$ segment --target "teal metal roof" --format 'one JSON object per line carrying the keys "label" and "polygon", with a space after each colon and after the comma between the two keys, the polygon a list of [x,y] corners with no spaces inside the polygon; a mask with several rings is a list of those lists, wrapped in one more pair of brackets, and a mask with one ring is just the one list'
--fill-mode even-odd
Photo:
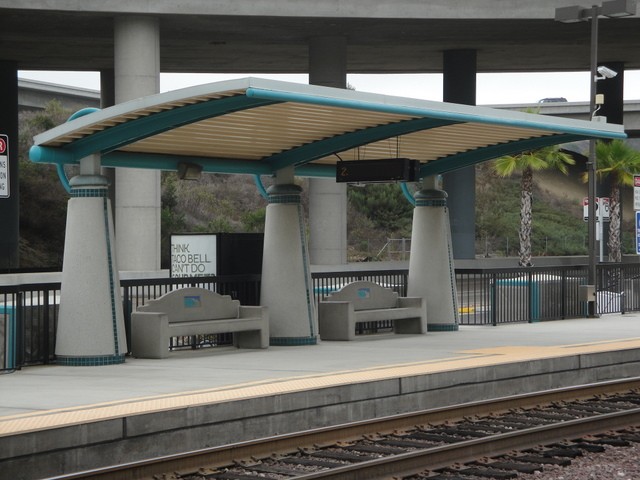
{"label": "teal metal roof", "polygon": [[180,161],[202,165],[204,172],[269,175],[280,169],[293,165],[298,176],[334,177],[336,160],[368,160],[386,158],[409,158],[421,161],[421,176],[442,173],[502,156],[545,146],[594,138],[625,138],[623,126],[472,106],[450,104],[254,78],[247,78],[192,87],[142,98],[76,117],[68,122],[35,137],[30,155],[31,161],[61,165],[79,163],[80,159],[94,153],[101,153],[103,166],[176,170]]}

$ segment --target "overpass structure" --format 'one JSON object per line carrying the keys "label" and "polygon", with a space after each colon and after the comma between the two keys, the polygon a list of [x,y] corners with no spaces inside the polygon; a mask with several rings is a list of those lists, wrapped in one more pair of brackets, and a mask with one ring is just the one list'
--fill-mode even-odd
{"label": "overpass structure", "polygon": [[[17,134],[17,70],[33,69],[101,71],[101,106],[119,105],[159,92],[159,72],[308,72],[311,85],[346,88],[346,72],[444,72],[444,101],[474,105],[476,72],[589,70],[589,25],[584,22],[568,25],[554,22],[555,8],[573,4],[572,0],[506,1],[493,0],[433,2],[362,0],[236,2],[232,0],[197,0],[142,2],[85,0],[62,0],[53,4],[46,0],[18,1],[0,0],[0,87],[5,94],[0,105],[0,130],[8,133],[11,172],[18,170],[15,149]],[[159,270],[160,250],[160,192],[159,171],[143,169],[115,169],[115,246],[121,270]],[[343,264],[346,260],[346,187],[320,178],[310,183],[310,259],[317,264]],[[640,68],[640,16],[600,22],[599,58],[620,74],[607,82],[607,104],[599,113],[622,125],[623,69]],[[456,169],[445,176],[444,185],[448,193],[447,205],[451,212],[454,248],[460,256],[473,255],[474,233],[473,199],[474,175],[467,169]],[[0,221],[10,232],[17,231],[17,175],[10,175],[12,196],[0,200]],[[2,237],[0,258],[16,262],[17,234]],[[96,163],[86,165],[92,172]]]}

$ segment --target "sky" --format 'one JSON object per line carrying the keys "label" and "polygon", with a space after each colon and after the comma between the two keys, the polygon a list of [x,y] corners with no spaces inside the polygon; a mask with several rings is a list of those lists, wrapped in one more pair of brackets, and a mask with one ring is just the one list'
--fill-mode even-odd
{"label": "sky", "polygon": [[[491,105],[529,103],[535,103],[544,98],[564,97],[570,102],[588,102],[590,88],[588,72],[516,73],[477,74],[476,104],[481,105]],[[347,82],[358,91],[437,101],[442,101],[442,74],[348,74]],[[164,92],[195,85],[230,79],[252,76],[308,84],[308,76],[304,74],[295,75],[241,74],[168,74],[162,73],[160,79],[160,90]],[[96,90],[99,90],[99,72],[71,72],[19,71],[19,78],[29,79]],[[625,71],[624,86],[624,100],[640,100],[640,70]]]}

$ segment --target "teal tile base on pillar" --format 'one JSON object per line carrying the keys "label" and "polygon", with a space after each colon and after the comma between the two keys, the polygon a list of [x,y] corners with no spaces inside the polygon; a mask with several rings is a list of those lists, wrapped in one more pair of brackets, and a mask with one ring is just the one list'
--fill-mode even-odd
{"label": "teal tile base on pillar", "polygon": [[125,363],[125,355],[106,355],[104,356],[89,356],[83,357],[61,356],[56,356],[56,363],[61,366],[100,366],[120,364]]}
{"label": "teal tile base on pillar", "polygon": [[269,341],[271,346],[292,346],[313,345],[317,345],[317,337],[270,337]]}
{"label": "teal tile base on pillar", "polygon": [[458,331],[459,329],[459,325],[457,324],[453,324],[449,323],[445,324],[434,324],[428,323],[427,326],[427,331],[430,332],[437,332]]}

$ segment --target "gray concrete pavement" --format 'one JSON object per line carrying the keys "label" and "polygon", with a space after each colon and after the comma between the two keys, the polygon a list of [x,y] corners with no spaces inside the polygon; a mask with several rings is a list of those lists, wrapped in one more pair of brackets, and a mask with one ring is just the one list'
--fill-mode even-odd
{"label": "gray concrete pavement", "polygon": [[323,342],[315,346],[287,347],[271,347],[266,350],[238,350],[227,346],[216,351],[205,350],[174,353],[166,360],[128,358],[124,365],[93,367],[33,366],[0,377],[0,417],[108,402],[124,401],[142,397],[177,394],[212,388],[228,388],[252,382],[265,383],[280,382],[293,377],[323,376],[335,372],[364,370],[418,362],[444,362],[453,359],[473,358],[476,350],[500,347],[540,347],[610,342],[627,339],[640,339],[640,314],[611,314],[595,319],[577,319],[529,324],[520,323],[495,327],[485,326],[462,326],[458,332],[434,332],[424,335],[370,337],[352,342]]}

